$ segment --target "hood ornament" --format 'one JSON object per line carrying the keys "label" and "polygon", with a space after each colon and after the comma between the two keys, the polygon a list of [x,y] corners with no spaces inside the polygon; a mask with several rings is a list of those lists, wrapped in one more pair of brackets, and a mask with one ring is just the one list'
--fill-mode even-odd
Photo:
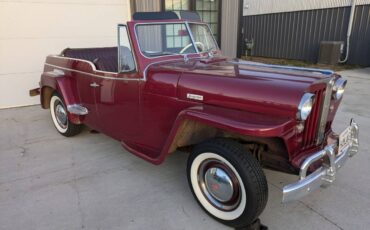
{"label": "hood ornament", "polygon": [[208,58],[213,58],[215,56],[213,52],[213,50],[210,50],[208,53]]}
{"label": "hood ornament", "polygon": [[188,54],[183,54],[184,61],[186,64],[189,60]]}

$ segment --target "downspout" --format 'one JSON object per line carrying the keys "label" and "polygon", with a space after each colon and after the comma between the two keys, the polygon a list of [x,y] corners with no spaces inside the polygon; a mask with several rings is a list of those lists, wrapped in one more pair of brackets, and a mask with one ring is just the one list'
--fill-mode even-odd
{"label": "downspout", "polygon": [[339,63],[344,63],[348,61],[350,48],[350,39],[352,31],[353,21],[355,12],[356,4],[356,0],[352,0],[350,16],[349,21],[347,33],[347,40],[346,55],[344,59],[339,61]]}

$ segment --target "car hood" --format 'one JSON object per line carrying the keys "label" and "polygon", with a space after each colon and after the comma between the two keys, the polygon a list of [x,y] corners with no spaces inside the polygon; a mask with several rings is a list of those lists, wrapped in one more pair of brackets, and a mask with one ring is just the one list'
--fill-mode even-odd
{"label": "car hood", "polygon": [[205,59],[201,60],[190,60],[187,62],[173,62],[161,65],[161,68],[176,70],[181,72],[177,86],[177,94],[179,99],[197,101],[202,103],[254,112],[287,117],[295,117],[297,112],[298,105],[302,97],[305,92],[311,92],[321,87],[326,87],[326,82],[331,78],[332,74],[330,71],[325,71],[301,69],[300,70],[283,67],[264,65],[258,63],[227,59]]}

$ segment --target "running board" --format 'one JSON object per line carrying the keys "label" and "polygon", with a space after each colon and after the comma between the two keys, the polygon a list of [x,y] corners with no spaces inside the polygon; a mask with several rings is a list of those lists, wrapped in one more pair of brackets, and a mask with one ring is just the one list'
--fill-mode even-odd
{"label": "running board", "polygon": [[71,104],[73,105],[68,105],[67,108],[68,112],[72,114],[79,115],[87,115],[88,113],[88,109],[80,105],[76,104]]}

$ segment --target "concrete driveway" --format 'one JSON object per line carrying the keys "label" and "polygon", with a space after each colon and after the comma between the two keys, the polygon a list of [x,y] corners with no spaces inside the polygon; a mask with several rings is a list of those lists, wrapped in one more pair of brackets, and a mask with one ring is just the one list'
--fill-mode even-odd
{"label": "concrete driveway", "polygon": [[[208,217],[197,204],[188,188],[185,171],[187,154],[183,153],[173,154],[162,166],[154,166],[130,154],[121,148],[120,144],[102,134],[92,134],[87,129],[80,135],[73,138],[65,138],[57,133],[51,122],[49,111],[43,110],[38,106],[0,110],[0,229],[10,230],[15,229],[39,230],[66,229],[199,229],[229,229]],[[261,217],[262,222],[273,229],[369,229],[370,223],[370,157],[369,153],[370,139],[370,68],[341,72],[349,81],[345,97],[335,121],[334,130],[341,131],[353,116],[361,126],[361,142],[360,153],[350,160],[338,174],[336,182],[331,187],[315,192],[299,201],[284,205],[280,203],[282,185],[294,181],[294,176],[266,170],[269,186],[269,202]]]}

